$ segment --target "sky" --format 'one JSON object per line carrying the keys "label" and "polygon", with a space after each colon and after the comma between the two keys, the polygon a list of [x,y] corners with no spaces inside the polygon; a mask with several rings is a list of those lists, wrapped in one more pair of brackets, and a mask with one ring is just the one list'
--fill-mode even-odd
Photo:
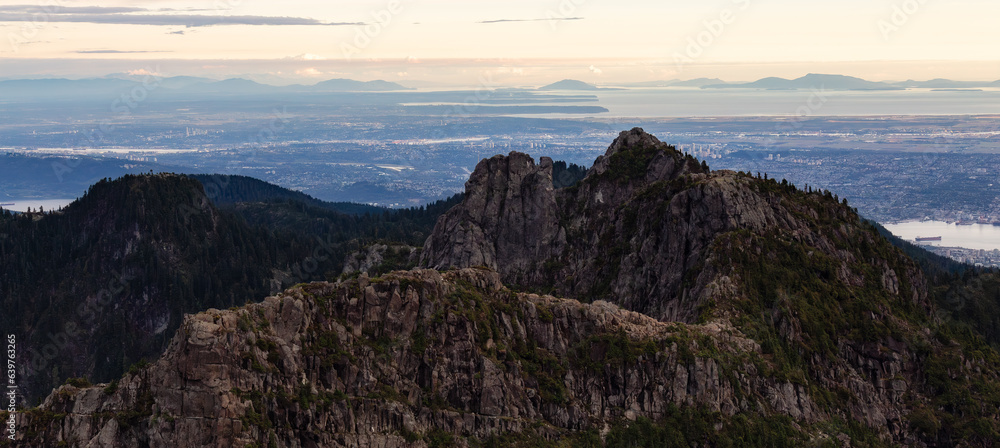
{"label": "sky", "polygon": [[994,22],[1000,15],[1000,3],[995,0],[507,0],[268,0],[105,0],[0,0],[0,78],[35,77],[90,77],[132,72],[222,78],[240,76],[275,83],[308,83],[333,78],[460,84],[536,85],[568,77],[599,84],[708,77],[741,82],[767,76],[797,77],[810,73],[839,73],[875,80],[931,79],[1000,80],[1000,28]]}

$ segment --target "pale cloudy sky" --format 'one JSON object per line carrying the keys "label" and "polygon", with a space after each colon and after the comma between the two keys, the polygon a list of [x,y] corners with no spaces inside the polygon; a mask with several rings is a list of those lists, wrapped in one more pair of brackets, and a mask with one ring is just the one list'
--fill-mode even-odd
{"label": "pale cloudy sky", "polygon": [[156,0],[134,1],[56,0],[0,0],[0,78],[27,76],[95,76],[144,69],[164,74],[221,77],[252,74],[261,79],[284,78],[301,82],[331,78],[447,81],[473,84],[485,77],[494,83],[531,85],[566,77],[598,82],[638,81],[709,76],[734,81],[768,76],[797,77],[809,72],[842,73],[878,80],[947,78],[975,80],[1000,80],[1000,2],[993,0],[714,0],[702,1],[654,0],[280,0]]}

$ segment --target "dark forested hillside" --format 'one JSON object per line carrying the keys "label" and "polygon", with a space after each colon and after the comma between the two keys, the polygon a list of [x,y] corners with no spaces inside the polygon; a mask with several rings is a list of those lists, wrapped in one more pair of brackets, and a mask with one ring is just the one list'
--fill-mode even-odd
{"label": "dark forested hillside", "polygon": [[291,201],[348,214],[382,213],[388,209],[371,205],[345,202],[329,202],[317,199],[301,192],[292,190],[251,177],[238,175],[202,174],[188,175],[201,182],[205,188],[206,195],[218,206],[234,205],[238,203],[259,202],[279,202]]}
{"label": "dark forested hillside", "polygon": [[1000,349],[1000,271],[988,268],[979,268],[941,256],[894,236],[881,226],[874,224],[886,239],[899,248],[920,266],[929,283],[930,294],[939,308],[943,319],[947,318],[951,332],[955,336],[975,339],[981,337],[995,349]]}
{"label": "dark forested hillside", "polygon": [[[22,336],[26,363],[25,394],[31,401],[39,398],[69,377],[85,377],[93,381],[106,381],[117,376],[141,359],[155,357],[162,351],[185,314],[213,308],[227,308],[263,298],[293,284],[339,276],[345,255],[375,241],[394,241],[416,246],[429,234],[438,216],[456,199],[409,210],[380,209],[362,205],[329,207],[326,203],[250,178],[234,179],[220,188],[219,176],[201,178],[214,180],[208,190],[194,177],[162,174],[154,175],[131,175],[115,180],[105,179],[92,186],[83,197],[59,212],[23,214],[2,213],[0,225],[0,329]],[[335,211],[337,207],[349,212],[366,212],[359,215]]]}
{"label": "dark forested hillside", "polygon": [[[0,303],[4,310],[0,326],[21,335],[26,344],[22,348],[31,362],[25,377],[30,393],[42,393],[70,376],[87,376],[97,380],[113,378],[142,357],[156,356],[180,322],[183,313],[213,307],[227,308],[271,293],[279,285],[272,285],[272,268],[278,265],[279,256],[267,234],[250,228],[235,216],[220,213],[210,204],[200,199],[200,185],[194,180],[174,175],[128,176],[116,181],[103,180],[90,188],[85,195],[59,213],[6,215],[0,218]],[[183,206],[195,206],[196,213],[185,213]]]}

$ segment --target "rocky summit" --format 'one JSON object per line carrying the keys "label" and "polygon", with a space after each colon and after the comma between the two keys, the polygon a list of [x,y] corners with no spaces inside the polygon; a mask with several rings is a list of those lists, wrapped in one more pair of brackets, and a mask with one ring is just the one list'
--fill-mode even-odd
{"label": "rocky summit", "polygon": [[20,415],[18,440],[0,446],[142,447],[436,447],[822,446],[991,446],[999,436],[1000,356],[973,331],[949,321],[932,299],[921,269],[834,195],[748,173],[716,171],[638,129],[622,133],[579,182],[553,182],[553,161],[516,153],[481,161],[467,183],[464,200],[441,217],[420,253],[421,268],[371,277],[363,271],[334,282],[302,284],[254,305],[187,315],[160,359],[134,367],[118,381],[97,385],[75,380],[53,391],[41,406]]}
{"label": "rocky summit", "polygon": [[[720,243],[729,238],[752,237],[777,238],[809,247],[811,252],[828,256],[837,264],[835,276],[845,284],[860,283],[862,274],[850,268],[860,261],[848,247],[857,243],[875,244],[880,238],[861,225],[859,216],[824,193],[807,194],[787,185],[763,181],[744,173],[712,170],[639,129],[621,133],[604,155],[598,158],[583,181],[570,188],[553,189],[551,175],[552,160],[543,157],[537,165],[527,154],[513,153],[481,161],[467,183],[465,201],[440,219],[423,252],[422,264],[432,268],[484,266],[499,271],[506,283],[526,288],[544,290],[583,300],[605,299],[665,321],[695,322],[706,307],[734,290],[733,266],[722,258]],[[909,291],[894,291],[919,304],[926,300],[917,268],[894,252],[879,258],[875,266],[888,282],[897,283],[900,276],[908,277]]]}

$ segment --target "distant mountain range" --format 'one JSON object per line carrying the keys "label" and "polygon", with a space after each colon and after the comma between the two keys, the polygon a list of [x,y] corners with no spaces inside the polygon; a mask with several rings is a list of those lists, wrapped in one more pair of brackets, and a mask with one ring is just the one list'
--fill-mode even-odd
{"label": "distant mountain range", "polygon": [[779,90],[791,90],[821,88],[828,90],[902,90],[904,87],[882,82],[873,82],[859,78],[841,75],[810,74],[793,80],[775,77],[764,78],[750,83],[734,84],[716,84],[701,86],[705,89],[756,89]]}
{"label": "distant mountain range", "polygon": [[114,95],[137,88],[174,90],[178,93],[240,95],[294,93],[365,92],[379,92],[413,90],[396,83],[381,80],[369,81],[360,81],[348,79],[332,79],[312,85],[304,85],[274,86],[240,78],[220,80],[186,76],[178,76],[156,79],[120,78],[62,79],[24,79],[0,81],[0,99],[49,98],[53,97],[62,99],[98,95]]}
{"label": "distant mountain range", "polygon": [[1000,87],[1000,81],[988,82],[978,82],[956,81],[944,79],[936,79],[922,82],[911,80],[900,82],[875,82],[849,76],[821,74],[810,74],[796,79],[789,79],[774,77],[765,78],[749,83],[724,83],[702,85],[703,89],[751,89],[788,90],[809,89],[822,87],[827,90],[902,90],[908,88],[935,88],[942,89],[988,87]]}
{"label": "distant mountain range", "polygon": [[[297,84],[281,86],[266,84],[243,78],[219,80],[189,76],[179,76],[151,79],[138,76],[121,75],[101,78],[77,79],[52,78],[34,79],[0,79],[0,100],[45,100],[50,99],[69,100],[95,96],[114,97],[139,87],[149,90],[166,89],[177,95],[258,95],[354,92],[395,92],[416,90],[401,84],[382,80],[360,81],[349,79],[331,79],[312,85]],[[579,80],[566,79],[540,87],[538,91],[606,91],[620,88],[691,87],[706,89],[741,89],[796,90],[822,87],[827,90],[901,90],[909,88],[948,89],[1000,88],[1000,81],[957,81],[945,79],[918,81],[877,82],[844,75],[809,74],[795,79],[769,77],[746,83],[729,83],[717,78],[698,78],[686,80],[673,80],[620,83],[612,87],[599,86]],[[409,82],[418,87],[432,84],[416,82]]]}
{"label": "distant mountain range", "polygon": [[894,83],[894,85],[910,88],[970,88],[993,87],[1000,87],[1000,80],[991,82],[969,81],[957,81],[939,78],[927,81],[918,81],[910,80]]}
{"label": "distant mountain range", "polygon": [[[943,89],[967,89],[1000,87],[1000,81],[957,81],[945,79],[934,79],[926,81],[911,80],[894,82],[878,82],[850,76],[829,74],[809,74],[799,78],[791,79],[776,77],[769,77],[746,83],[729,83],[717,78],[700,78],[685,80],[648,81],[623,83],[612,85],[628,88],[689,87],[708,89],[748,89],[781,90],[822,89],[829,90],[904,90],[910,88]],[[541,87],[537,90],[554,91],[584,91],[617,90],[613,87],[602,87],[582,81],[570,79],[566,79]]]}
{"label": "distant mountain range", "polygon": [[685,80],[680,80],[678,79],[666,81],[657,81],[637,82],[621,84],[624,87],[701,87],[706,85],[721,84],[725,84],[725,81],[717,78],[695,78],[697,79]]}
{"label": "distant mountain range", "polygon": [[587,91],[612,90],[619,90],[614,88],[604,88],[596,86],[592,84],[577,80],[565,79],[542,87],[537,90],[543,90],[547,91],[556,90]]}

